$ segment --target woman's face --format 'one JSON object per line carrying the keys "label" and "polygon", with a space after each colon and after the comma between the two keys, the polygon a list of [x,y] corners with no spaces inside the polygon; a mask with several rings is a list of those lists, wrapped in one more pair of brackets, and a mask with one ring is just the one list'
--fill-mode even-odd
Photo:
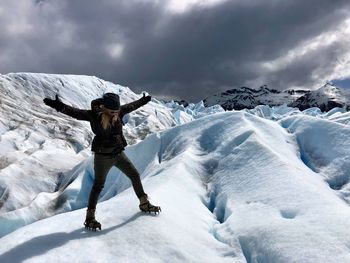
{"label": "woman's face", "polygon": [[118,116],[119,112],[119,110],[115,110],[109,109],[103,106],[102,107],[104,112],[110,116],[112,117],[117,116]]}
{"label": "woman's face", "polygon": [[106,111],[109,116],[114,117],[118,116],[119,111],[117,110],[111,110],[109,109]]}

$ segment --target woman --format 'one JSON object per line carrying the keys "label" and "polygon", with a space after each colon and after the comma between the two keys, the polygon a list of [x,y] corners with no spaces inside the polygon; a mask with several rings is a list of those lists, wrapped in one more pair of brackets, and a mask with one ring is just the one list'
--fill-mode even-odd
{"label": "woman", "polygon": [[127,144],[122,131],[122,119],[124,115],[133,111],[146,104],[151,100],[151,96],[145,96],[144,93],[142,98],[133,102],[120,106],[119,95],[112,93],[105,93],[102,98],[95,99],[91,103],[91,110],[84,110],[71,107],[60,101],[57,94],[55,101],[48,98],[43,99],[45,104],[63,113],[79,120],[89,121],[95,136],[93,140],[91,149],[94,153],[94,163],[95,179],[90,193],[85,222],[84,221],[85,228],[96,231],[97,228],[101,230],[101,224],[95,218],[95,213],[99,195],[103,188],[108,172],[114,165],[130,178],[134,190],[140,201],[139,207],[141,211],[159,213],[161,210],[159,206],[155,206],[150,203],[148,199],[148,195],[144,192],[138,171],[130,161],[123,151],[124,151]]}

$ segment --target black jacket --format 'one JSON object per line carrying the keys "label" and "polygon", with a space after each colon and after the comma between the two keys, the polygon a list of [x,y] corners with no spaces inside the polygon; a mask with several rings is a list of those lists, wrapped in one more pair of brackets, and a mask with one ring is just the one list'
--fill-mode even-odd
{"label": "black jacket", "polygon": [[103,101],[101,98],[93,100],[91,103],[91,110],[84,110],[75,108],[64,104],[64,107],[61,112],[76,119],[81,120],[89,121],[92,130],[95,135],[92,143],[91,150],[96,153],[113,154],[119,153],[124,150],[127,145],[127,143],[123,134],[122,127],[123,126],[122,119],[124,115],[133,111],[146,104],[147,104],[148,100],[143,97],[142,98],[133,102],[120,106],[120,114],[118,119],[116,123],[105,130],[103,128],[101,124],[101,115],[99,114],[102,110],[99,107]]}

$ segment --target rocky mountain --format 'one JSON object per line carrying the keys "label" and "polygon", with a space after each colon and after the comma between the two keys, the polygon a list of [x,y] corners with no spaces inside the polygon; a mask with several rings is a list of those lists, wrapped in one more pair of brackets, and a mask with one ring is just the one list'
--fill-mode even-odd
{"label": "rocky mountain", "polygon": [[205,106],[211,106],[217,104],[221,105],[226,110],[240,110],[245,108],[252,109],[259,105],[264,105],[275,106],[285,104],[291,107],[295,107],[301,110],[313,107],[318,107],[323,111],[327,111],[335,107],[345,107],[350,110],[350,105],[349,101],[350,96],[348,91],[337,87],[328,82],[327,84],[316,90],[287,90],[281,91],[274,89],[269,89],[266,85],[262,86],[258,89],[253,89],[248,87],[234,88],[221,93],[216,94],[203,100]]}
{"label": "rocky mountain", "polygon": [[350,102],[349,97],[350,99],[349,91],[339,88],[329,83],[328,83],[317,90],[309,91],[305,94],[294,101],[289,106],[298,108],[302,110],[313,107],[317,107],[321,109],[321,111],[328,111],[335,107],[339,107],[343,108],[344,107],[348,110],[350,110]]}

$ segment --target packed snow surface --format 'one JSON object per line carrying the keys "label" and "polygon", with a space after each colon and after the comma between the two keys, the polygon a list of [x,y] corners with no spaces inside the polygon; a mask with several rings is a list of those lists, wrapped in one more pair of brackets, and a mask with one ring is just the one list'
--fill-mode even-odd
{"label": "packed snow surface", "polygon": [[[257,262],[350,262],[350,238],[348,231],[350,224],[350,160],[349,156],[350,140],[349,114],[338,108],[324,114],[315,108],[301,112],[297,109],[281,106],[277,107],[259,106],[251,110],[223,112],[218,108],[213,108],[207,113],[200,103],[187,109],[171,104],[162,106],[169,109],[169,115],[156,114],[157,122],[161,123],[166,116],[174,116],[175,125],[150,132],[126,149],[126,153],[140,172],[144,188],[153,204],[161,206],[162,212],[158,215],[140,213],[138,206],[138,200],[127,177],[116,168],[111,169],[97,207],[97,218],[102,224],[102,231],[90,232],[83,228],[88,195],[94,178],[93,156],[84,144],[82,151],[70,153],[78,160],[75,166],[69,168],[69,158],[56,161],[49,153],[57,150],[50,140],[36,159],[46,166],[63,167],[57,189],[39,192],[30,203],[13,210],[5,210],[0,216],[0,230],[2,234],[0,250],[0,262]],[[17,191],[19,181],[8,181],[0,196],[5,196]],[[28,178],[25,185],[28,190],[47,187],[33,179],[32,184]],[[17,164],[11,175],[20,177],[22,166]],[[55,113],[51,121],[61,116],[60,126],[67,118]],[[15,158],[20,153],[9,146],[8,150]],[[150,113],[158,108],[151,102],[147,106]],[[62,153],[71,151],[69,147],[61,146]],[[83,122],[78,128],[85,132],[87,128]],[[10,201],[3,201],[9,207],[16,205]],[[130,119],[137,118],[141,115],[136,112]]]}

